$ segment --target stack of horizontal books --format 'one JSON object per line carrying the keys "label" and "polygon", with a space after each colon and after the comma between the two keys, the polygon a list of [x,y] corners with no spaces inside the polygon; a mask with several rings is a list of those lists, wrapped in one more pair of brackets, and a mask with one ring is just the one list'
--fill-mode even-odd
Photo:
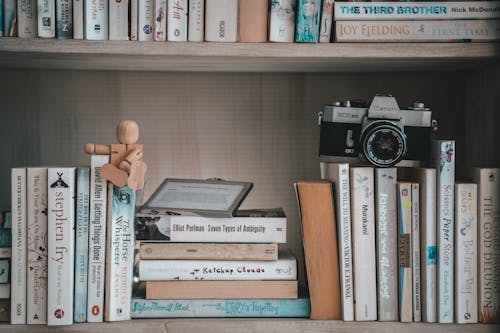
{"label": "stack of horizontal books", "polygon": [[138,281],[132,301],[132,318],[191,317],[308,317],[310,312],[309,299],[298,299],[297,266],[296,260],[288,250],[278,252],[278,243],[286,243],[286,218],[282,209],[244,210],[236,211],[227,217],[220,216],[214,217],[187,210],[174,212],[170,210],[147,207],[148,203],[136,213],[136,273]]}

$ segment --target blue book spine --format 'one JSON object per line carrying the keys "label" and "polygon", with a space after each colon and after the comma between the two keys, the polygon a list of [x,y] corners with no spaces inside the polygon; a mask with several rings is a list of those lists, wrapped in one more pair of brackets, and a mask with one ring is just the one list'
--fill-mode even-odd
{"label": "blue book spine", "polygon": [[310,317],[310,298],[286,299],[219,299],[167,300],[149,300],[134,298],[131,303],[131,314],[132,318],[150,318],[193,317],[298,317]]}
{"label": "blue book spine", "polygon": [[75,257],[75,279],[74,302],[74,322],[86,322],[87,318],[87,285],[88,269],[89,219],[89,211],[90,207],[89,199],[90,195],[89,191],[90,185],[90,168],[77,168],[77,186],[76,209],[76,229],[75,242],[76,246]]}
{"label": "blue book spine", "polygon": [[3,0],[0,0],[0,37],[4,36],[3,29],[4,31],[4,19],[3,6],[4,8]]}
{"label": "blue book spine", "polygon": [[14,37],[14,28],[13,23],[15,23],[16,11],[16,0],[3,0],[3,8],[4,22],[3,20],[4,28],[4,36]]}
{"label": "blue book spine", "polygon": [[0,247],[11,247],[12,243],[11,241],[12,237],[11,229],[0,229]]}
{"label": "blue book spine", "polygon": [[318,42],[319,38],[320,25],[321,9],[321,0],[299,0],[297,11],[296,25],[295,42],[305,42],[314,43]]}

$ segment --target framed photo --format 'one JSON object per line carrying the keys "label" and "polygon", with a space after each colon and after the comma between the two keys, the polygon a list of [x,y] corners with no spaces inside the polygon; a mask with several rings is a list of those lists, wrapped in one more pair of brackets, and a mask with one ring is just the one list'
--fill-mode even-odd
{"label": "framed photo", "polygon": [[166,178],[158,188],[143,206],[143,208],[149,209],[179,211],[188,211],[202,216],[219,217],[232,217],[253,186],[253,182],[232,181],[228,181],[216,179],[203,180],[189,179],[180,179]]}

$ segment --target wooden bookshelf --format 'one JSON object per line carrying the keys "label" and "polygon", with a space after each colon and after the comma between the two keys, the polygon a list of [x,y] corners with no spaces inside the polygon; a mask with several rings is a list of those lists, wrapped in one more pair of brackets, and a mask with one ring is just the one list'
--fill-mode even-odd
{"label": "wooden bookshelf", "polygon": [[0,41],[0,66],[4,68],[97,70],[169,71],[276,72],[363,72],[386,71],[449,70],[467,70],[481,68],[497,61],[500,56],[500,43],[334,43],[324,44],[250,43],[222,43],[106,41],[3,38]]}
{"label": "wooden bookshelf", "polygon": [[367,332],[374,333],[418,333],[429,332],[452,333],[491,333],[498,331],[499,325],[469,324],[430,324],[422,323],[374,322],[315,321],[304,319],[172,319],[168,320],[152,319],[137,319],[131,321],[93,324],[89,323],[58,327],[15,325],[0,325],[0,332],[19,333],[72,332],[99,333],[103,332],[114,333],[190,333],[209,332],[232,333],[268,332],[279,333],[324,333],[328,332],[343,333],[363,333]]}

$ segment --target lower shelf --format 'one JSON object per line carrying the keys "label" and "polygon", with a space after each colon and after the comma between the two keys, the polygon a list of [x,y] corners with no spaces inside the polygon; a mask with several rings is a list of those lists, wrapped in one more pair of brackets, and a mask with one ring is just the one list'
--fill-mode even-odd
{"label": "lower shelf", "polygon": [[499,325],[470,324],[438,324],[416,323],[385,322],[354,322],[332,321],[316,321],[305,319],[162,319],[138,319],[131,321],[93,324],[89,323],[57,327],[16,325],[0,324],[0,332],[18,333],[49,332],[122,333],[184,333],[217,332],[237,333],[258,332],[288,333],[317,332],[354,333],[360,332],[379,333],[390,332],[399,333],[422,333],[426,332],[453,333],[499,332]]}

